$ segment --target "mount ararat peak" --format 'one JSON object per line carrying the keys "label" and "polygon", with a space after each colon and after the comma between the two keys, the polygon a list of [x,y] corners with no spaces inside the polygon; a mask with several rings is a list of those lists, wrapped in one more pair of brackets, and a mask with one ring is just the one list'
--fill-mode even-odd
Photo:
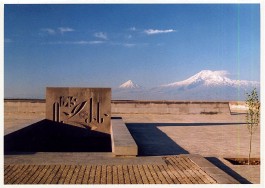
{"label": "mount ararat peak", "polygon": [[244,86],[256,86],[256,88],[259,84],[260,83],[255,81],[239,80],[233,80],[227,77],[228,73],[227,71],[215,71],[207,70],[203,70],[198,73],[192,76],[185,80],[168,84],[160,86],[163,87],[177,87],[181,86],[185,87],[192,86],[196,87],[197,86],[229,86],[233,87]]}

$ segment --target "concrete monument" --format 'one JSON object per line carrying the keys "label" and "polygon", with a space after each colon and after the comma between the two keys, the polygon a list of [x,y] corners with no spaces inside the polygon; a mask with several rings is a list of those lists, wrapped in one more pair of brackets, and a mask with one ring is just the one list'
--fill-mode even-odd
{"label": "concrete monument", "polygon": [[95,131],[106,133],[110,134],[111,105],[111,88],[60,88],[46,87],[46,119],[62,123],[70,124],[76,126],[88,128]]}

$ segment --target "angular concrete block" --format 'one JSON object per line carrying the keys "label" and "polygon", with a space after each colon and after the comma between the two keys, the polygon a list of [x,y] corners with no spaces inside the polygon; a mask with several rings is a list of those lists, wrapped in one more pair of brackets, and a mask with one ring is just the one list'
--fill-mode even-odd
{"label": "angular concrete block", "polygon": [[46,90],[46,119],[73,125],[78,126],[90,128],[92,130],[105,133],[110,133],[111,104],[111,88],[57,88],[47,87]]}
{"label": "angular concrete block", "polygon": [[129,131],[127,127],[124,123],[122,119],[112,119],[111,122],[111,135],[112,149],[112,153],[117,156],[137,156],[138,154],[138,148],[136,143]]}

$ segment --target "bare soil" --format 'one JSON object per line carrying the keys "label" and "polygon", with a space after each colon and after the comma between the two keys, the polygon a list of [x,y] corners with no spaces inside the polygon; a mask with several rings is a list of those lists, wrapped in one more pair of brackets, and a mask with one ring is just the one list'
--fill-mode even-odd
{"label": "bare soil", "polygon": [[[235,165],[248,165],[248,158],[224,158],[232,164]],[[250,158],[250,165],[260,165],[260,158]]]}

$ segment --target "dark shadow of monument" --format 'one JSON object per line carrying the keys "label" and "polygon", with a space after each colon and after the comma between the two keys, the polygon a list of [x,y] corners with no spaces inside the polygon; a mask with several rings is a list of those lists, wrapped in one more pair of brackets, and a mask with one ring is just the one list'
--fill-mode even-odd
{"label": "dark shadow of monument", "polygon": [[126,125],[127,127],[134,139],[137,144],[138,148],[139,156],[152,156],[167,155],[171,155],[188,154],[188,151],[187,151],[175,142],[173,140],[160,130],[156,127],[167,126],[213,126],[232,125],[236,125],[241,126],[246,124],[244,123],[232,123],[226,122],[228,123],[127,123]]}
{"label": "dark shadow of monument", "polygon": [[151,125],[156,125],[157,127],[166,126],[185,126],[183,127],[192,126],[214,126],[231,125],[237,125],[239,126],[247,124],[244,122],[237,123],[231,122],[225,122],[223,123],[129,123],[126,125],[131,124],[135,124],[135,125],[137,124],[146,126]]}
{"label": "dark shadow of monument", "polygon": [[67,124],[52,121],[45,119],[9,134],[4,137],[4,153],[5,155],[25,153],[46,152],[111,152],[111,135],[91,130],[87,127],[79,127]]}
{"label": "dark shadow of monument", "polygon": [[169,155],[188,154],[188,152],[176,143],[164,133],[156,127],[160,126],[159,124],[151,123],[127,123],[126,125],[138,146],[138,155],[141,156],[154,156]]}
{"label": "dark shadow of monument", "polygon": [[234,178],[242,184],[252,184],[252,183],[243,177],[233,170],[227,166],[221,161],[218,158],[214,157],[206,157],[206,159],[222,170]]}

